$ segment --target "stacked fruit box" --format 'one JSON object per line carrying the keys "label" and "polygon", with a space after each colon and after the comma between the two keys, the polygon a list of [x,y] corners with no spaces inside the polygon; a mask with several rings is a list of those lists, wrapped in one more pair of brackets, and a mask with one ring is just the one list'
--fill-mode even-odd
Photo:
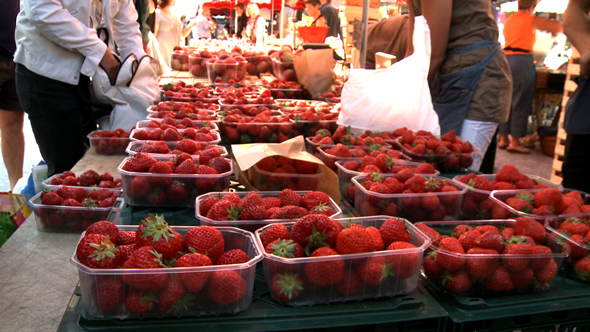
{"label": "stacked fruit box", "polygon": [[149,154],[156,158],[170,158],[175,156],[179,153],[186,153],[192,156],[197,157],[206,150],[211,149],[219,150],[221,156],[226,157],[228,154],[227,150],[225,146],[210,144],[203,142],[196,142],[188,139],[184,139],[180,141],[131,141],[127,147],[126,151],[130,157],[140,152]]}
{"label": "stacked fruit box", "polygon": [[107,130],[97,130],[93,131],[87,135],[88,139],[89,139],[91,148],[93,152],[100,155],[104,155],[125,154],[125,148],[130,140],[130,133],[122,129],[117,129],[113,131]]}

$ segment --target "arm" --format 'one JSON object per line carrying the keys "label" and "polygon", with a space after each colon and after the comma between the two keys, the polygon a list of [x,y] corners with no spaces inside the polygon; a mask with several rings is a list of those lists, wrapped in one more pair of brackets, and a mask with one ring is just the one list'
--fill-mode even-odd
{"label": "arm", "polygon": [[409,16],[407,31],[407,40],[408,42],[405,57],[407,57],[413,54],[413,34],[415,18],[414,8],[413,7],[412,0],[408,0],[408,11],[409,9],[408,18]]}
{"label": "arm", "polygon": [[190,33],[192,30],[192,28],[197,24],[193,22],[190,22],[181,32],[182,38],[186,38]]}
{"label": "arm", "polygon": [[562,32],[563,30],[563,26],[561,22],[544,18],[537,16],[536,15],[533,19],[532,25],[534,29],[543,31],[556,32]]}
{"label": "arm", "polygon": [[121,55],[123,59],[131,53],[133,53],[139,57],[142,57],[145,53],[143,47],[139,24],[137,22],[138,15],[133,3],[132,0],[120,0],[120,5],[118,10],[113,17],[113,29],[114,39]]}
{"label": "arm", "polygon": [[431,59],[428,77],[429,81],[431,80],[438,71],[443,62],[447,46],[451,22],[452,8],[452,0],[421,0],[422,13],[428,24],[431,34]]}
{"label": "arm", "polygon": [[154,36],[158,37],[160,25],[160,15],[159,10],[156,10],[155,18],[154,31]]}
{"label": "arm", "polygon": [[579,52],[581,54],[580,67],[581,74],[587,77],[590,77],[590,18],[588,14],[590,10],[590,0],[570,0],[567,8],[563,15],[564,21],[563,26],[565,34]]}

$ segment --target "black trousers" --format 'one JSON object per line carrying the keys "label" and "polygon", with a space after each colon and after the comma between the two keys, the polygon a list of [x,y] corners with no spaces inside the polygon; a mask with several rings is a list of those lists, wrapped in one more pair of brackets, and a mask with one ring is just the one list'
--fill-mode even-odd
{"label": "black trousers", "polygon": [[562,185],[566,188],[574,189],[588,193],[590,193],[590,134],[568,134],[566,141],[564,161],[562,165],[562,170],[563,180]]}

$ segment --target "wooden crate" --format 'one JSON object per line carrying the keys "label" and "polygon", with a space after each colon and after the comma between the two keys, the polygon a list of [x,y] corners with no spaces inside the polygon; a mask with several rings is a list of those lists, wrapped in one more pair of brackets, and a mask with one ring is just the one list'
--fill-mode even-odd
{"label": "wooden crate", "polygon": [[562,101],[562,108],[560,113],[560,117],[558,125],[558,131],[554,153],[554,159],[552,167],[551,181],[560,184],[562,181],[561,170],[564,159],[565,142],[567,138],[567,134],[564,129],[563,125],[564,121],[564,117],[566,110],[566,104],[570,97],[577,87],[577,85],[574,81],[575,78],[579,76],[580,68],[579,64],[580,54],[574,49],[568,64],[568,70],[565,83],[564,84],[564,91]]}

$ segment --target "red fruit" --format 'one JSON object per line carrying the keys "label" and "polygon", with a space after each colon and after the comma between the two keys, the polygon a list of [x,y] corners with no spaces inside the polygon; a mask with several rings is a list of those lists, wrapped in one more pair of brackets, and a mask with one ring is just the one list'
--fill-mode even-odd
{"label": "red fruit", "polygon": [[444,270],[437,265],[436,261],[437,251],[430,251],[424,258],[423,265],[425,274],[428,280],[432,282],[437,282],[442,275]]}
{"label": "red fruit", "polygon": [[490,276],[494,272],[497,265],[499,256],[497,251],[490,249],[472,248],[467,251],[467,255],[472,255],[469,257],[467,257],[466,262],[467,271],[472,278],[476,280],[481,280],[485,279]]}
{"label": "red fruit", "polygon": [[131,172],[147,172],[157,161],[155,158],[148,154],[139,152],[141,153],[136,153],[133,157],[128,159],[122,164],[121,168],[126,171]]}
{"label": "red fruit", "polygon": [[163,256],[164,259],[168,260],[176,257],[178,253],[184,251],[184,241],[182,235],[170,228],[165,220],[163,215],[155,215],[150,213],[148,218],[143,219],[136,232],[136,246],[138,247],[150,246]]}
{"label": "red fruit", "polygon": [[371,251],[378,251],[383,250],[384,246],[383,241],[381,237],[381,235],[378,229],[372,226],[366,228],[366,231],[370,234],[372,241],[372,247]]}
{"label": "red fruit", "polygon": [[42,204],[47,205],[62,205],[64,200],[64,199],[54,192],[49,192],[42,195]]}
{"label": "red fruit", "polygon": [[515,231],[515,235],[523,235],[532,237],[536,243],[541,243],[545,241],[546,237],[546,230],[544,226],[535,220],[531,218],[525,217],[516,218]]}
{"label": "red fruit", "polygon": [[208,256],[214,265],[223,253],[225,244],[222,233],[214,227],[208,226],[197,226],[190,229],[185,235],[185,247],[188,249],[193,248],[198,253]]}
{"label": "red fruit", "polygon": [[[318,262],[308,262],[304,268],[306,276],[313,283],[318,286],[335,285],[342,281],[344,273],[344,260],[340,258],[335,258],[337,259]],[[321,257],[339,255],[336,251],[327,247],[322,247],[313,251],[309,257]]]}
{"label": "red fruit", "polygon": [[[123,265],[123,269],[160,269],[166,267],[160,254],[151,247],[145,246],[135,250],[129,258]],[[168,276],[164,271],[163,273],[135,274],[126,274],[122,275],[124,283],[134,289],[141,291],[156,291],[162,289],[166,284]]]}
{"label": "red fruit", "polygon": [[511,243],[506,245],[506,246],[502,252],[502,263],[508,270],[512,272],[516,272],[521,271],[527,267],[529,262],[529,258],[532,254],[533,245],[525,244]]}
{"label": "red fruit", "polygon": [[340,254],[349,254],[369,252],[373,249],[373,242],[371,234],[363,226],[354,224],[349,227],[342,230],[338,235],[336,243],[336,251]]}
{"label": "red fruit", "polygon": [[439,197],[435,194],[432,193],[422,196],[421,203],[422,208],[427,211],[435,211],[438,207],[440,203]]}
{"label": "red fruit", "polygon": [[[191,292],[198,292],[202,289],[209,278],[211,272],[202,271],[197,272],[179,273],[178,275],[184,286]],[[182,256],[177,260],[176,264],[176,268],[182,268],[186,267],[188,268],[204,266],[208,266],[212,265],[210,258],[202,254],[196,253],[189,253]]]}
{"label": "red fruit", "polygon": [[454,272],[445,271],[441,277],[443,286],[451,292],[456,293],[460,293],[465,292],[471,289],[472,283],[469,277],[469,275],[463,270]]}
{"label": "red fruit", "polygon": [[485,289],[489,291],[497,292],[501,292],[508,291],[512,290],[514,287],[509,271],[503,266],[499,263],[489,279],[485,282]]}
{"label": "red fruit", "polygon": [[577,278],[580,280],[586,281],[590,281],[590,257],[584,257],[577,261],[574,266],[574,270]]}
{"label": "red fruit", "polygon": [[527,268],[523,270],[518,272],[514,272],[510,274],[513,285],[515,289],[523,288],[527,286],[533,281],[534,277],[534,272],[531,268]]}
{"label": "red fruit", "polygon": [[226,252],[222,254],[219,258],[217,262],[217,265],[240,264],[247,262],[249,259],[248,255],[243,251],[239,249],[234,249]]}
{"label": "red fruit", "polygon": [[214,196],[211,196],[207,197],[202,200],[201,201],[199,205],[199,214],[202,216],[207,216],[208,213],[212,206],[218,202],[220,202],[218,198]]}
{"label": "red fruit", "polygon": [[265,229],[259,236],[264,248],[266,248],[268,244],[276,240],[281,239],[290,239],[290,234],[288,228],[283,224],[273,224]]}
{"label": "red fruit", "polygon": [[87,193],[85,189],[83,188],[77,187],[72,187],[64,186],[60,187],[61,191],[59,189],[57,193],[62,196],[65,200],[71,198],[76,200],[77,202],[82,203],[85,198],[87,197]]}
{"label": "red fruit", "polygon": [[158,299],[157,293],[151,292],[143,292],[138,290],[130,289],[125,299],[125,304],[127,309],[130,313],[135,315],[142,316],[149,314],[155,310]]}
{"label": "red fruit", "polygon": [[91,286],[91,292],[93,300],[100,313],[107,315],[107,314],[116,313],[119,305],[125,301],[125,286],[121,279],[117,279],[108,277],[99,279]]}
{"label": "red fruit", "polygon": [[193,295],[186,295],[187,291],[180,280],[174,277],[170,277],[164,289],[159,292],[159,297],[158,306],[160,311],[164,314],[173,314],[179,317],[188,312],[188,306],[193,305]]}
{"label": "red fruit", "polygon": [[499,253],[503,251],[504,247],[504,239],[501,234],[496,231],[487,231],[474,240],[475,246],[481,248],[494,250]]}
{"label": "red fruit", "polygon": [[460,243],[458,239],[450,237],[441,239],[439,243],[439,251],[437,255],[437,263],[441,268],[446,269],[452,272],[459,270],[463,266],[465,265],[466,261],[464,256],[465,252]]}
{"label": "red fruit", "polygon": [[309,211],[302,207],[294,206],[282,206],[278,211],[271,216],[271,219],[290,219],[292,220],[300,218],[309,214]]}
{"label": "red fruit", "polygon": [[302,198],[301,196],[290,189],[285,189],[280,192],[279,197],[281,201],[281,206],[300,206],[301,204]]}
{"label": "red fruit", "polygon": [[512,184],[516,184],[517,182],[521,180],[521,175],[517,168],[513,165],[504,165],[498,172],[496,175],[496,180],[499,182],[507,182]]}
{"label": "red fruit", "polygon": [[248,292],[248,284],[235,270],[221,270],[212,272],[206,287],[208,297],[215,303],[223,305],[229,305],[245,298]]}
{"label": "red fruit", "polygon": [[577,234],[585,236],[590,230],[590,227],[585,219],[571,218],[569,218],[561,223],[560,228],[567,231],[571,234]]}
{"label": "red fruit", "polygon": [[143,176],[137,176],[132,178],[129,188],[126,192],[129,197],[133,200],[140,200],[146,197],[151,192],[153,188],[153,184],[150,182],[149,177]]}
{"label": "red fruit", "polygon": [[79,262],[91,268],[104,269],[108,269],[115,268],[118,264],[119,251],[107,236],[99,234],[88,234],[83,237],[78,244],[76,250],[76,257]]}
{"label": "red fruit", "polygon": [[304,289],[302,279],[295,273],[286,273],[282,274],[278,274],[274,275],[271,281],[271,291],[273,296],[277,301],[282,302],[288,302],[292,300],[295,300]]}
{"label": "red fruit", "polygon": [[86,230],[86,235],[91,234],[98,234],[106,236],[109,236],[109,240],[114,244],[118,244],[119,238],[119,231],[118,227],[111,222],[107,221],[99,221],[89,226]]}
{"label": "red fruit", "polygon": [[552,258],[553,254],[550,248],[546,246],[542,245],[534,245],[532,251],[532,256],[529,261],[529,267],[534,270],[538,270],[544,268],[549,262]]}
{"label": "red fruit", "polygon": [[388,251],[393,251],[410,249],[411,252],[396,252],[386,256],[385,259],[388,264],[392,264],[391,268],[396,277],[401,280],[409,278],[417,274],[421,264],[421,254],[416,252],[416,246],[408,242],[401,241],[397,241],[391,243],[387,248]]}
{"label": "red fruit", "polygon": [[415,175],[404,182],[404,186],[406,190],[410,190],[415,193],[425,193],[426,191],[426,181],[423,177],[419,175]]}
{"label": "red fruit", "polygon": [[193,160],[189,158],[183,161],[174,169],[174,173],[179,174],[196,174],[197,168]]}
{"label": "red fruit", "polygon": [[199,165],[197,169],[196,174],[202,175],[195,179],[195,184],[198,189],[204,191],[210,191],[220,178],[218,175],[219,173],[214,169],[208,166],[204,165]]}
{"label": "red fruit", "polygon": [[462,246],[465,251],[467,251],[471,249],[472,248],[477,247],[475,240],[481,236],[481,233],[477,230],[471,230],[463,233],[458,239]]}
{"label": "red fruit", "polygon": [[231,166],[227,159],[222,157],[216,157],[211,159],[210,159],[206,166],[208,166],[214,169],[220,174],[226,173],[231,171]]}
{"label": "red fruit", "polygon": [[396,179],[393,177],[389,177],[384,180],[383,184],[387,186],[390,190],[391,195],[392,194],[396,194],[401,193],[405,190],[404,184],[400,182]]}
{"label": "red fruit", "polygon": [[436,172],[436,171],[433,165],[429,163],[422,163],[415,168],[415,174],[435,174]]}
{"label": "red fruit", "polygon": [[406,242],[410,242],[411,238],[411,235],[406,226],[404,221],[394,218],[390,218],[383,223],[379,229],[383,242],[384,246],[387,247],[393,242],[402,241]]}
{"label": "red fruit", "polygon": [[301,206],[309,210],[321,204],[329,204],[330,200],[330,196],[328,194],[321,192],[317,191],[313,191],[303,195],[301,202]]}
{"label": "red fruit", "polygon": [[429,237],[432,241],[432,245],[437,246],[438,246],[441,236],[438,232],[427,225],[422,223],[417,223],[416,226],[419,229]]}
{"label": "red fruit", "polygon": [[135,244],[136,231],[119,231],[118,236],[118,245],[126,245]]}
{"label": "red fruit", "polygon": [[315,214],[317,215],[307,215],[295,222],[291,229],[291,238],[305,248],[306,254],[312,252],[315,248],[327,246],[334,247],[339,233],[341,229],[337,227],[336,223],[330,218],[328,216]]}
{"label": "red fruit", "polygon": [[378,286],[385,282],[389,278],[396,276],[392,270],[393,263],[387,263],[384,256],[371,256],[366,259],[356,266],[356,270],[361,280],[366,284]]}
{"label": "red fruit", "polygon": [[[172,170],[168,164],[162,161],[157,161],[149,170],[150,173],[161,174],[171,174]],[[153,185],[168,186],[173,180],[173,176],[149,176],[149,180]]]}
{"label": "red fruit", "polygon": [[199,164],[203,165],[207,165],[211,159],[222,156],[221,155],[221,153],[219,149],[204,149],[199,155]]}
{"label": "red fruit", "polygon": [[565,204],[563,199],[563,195],[559,189],[545,189],[540,191],[535,195],[534,202],[535,206],[538,208],[545,205],[550,206],[556,215],[561,213],[565,208]]}
{"label": "red fruit", "polygon": [[363,283],[357,272],[354,270],[350,270],[345,272],[344,276],[341,282],[335,287],[338,292],[346,297],[350,297],[355,295],[360,292],[363,287]]}
{"label": "red fruit", "polygon": [[559,269],[559,268],[556,262],[552,259],[551,259],[547,265],[543,268],[535,271],[535,277],[539,283],[546,283],[552,280],[556,275]]}

